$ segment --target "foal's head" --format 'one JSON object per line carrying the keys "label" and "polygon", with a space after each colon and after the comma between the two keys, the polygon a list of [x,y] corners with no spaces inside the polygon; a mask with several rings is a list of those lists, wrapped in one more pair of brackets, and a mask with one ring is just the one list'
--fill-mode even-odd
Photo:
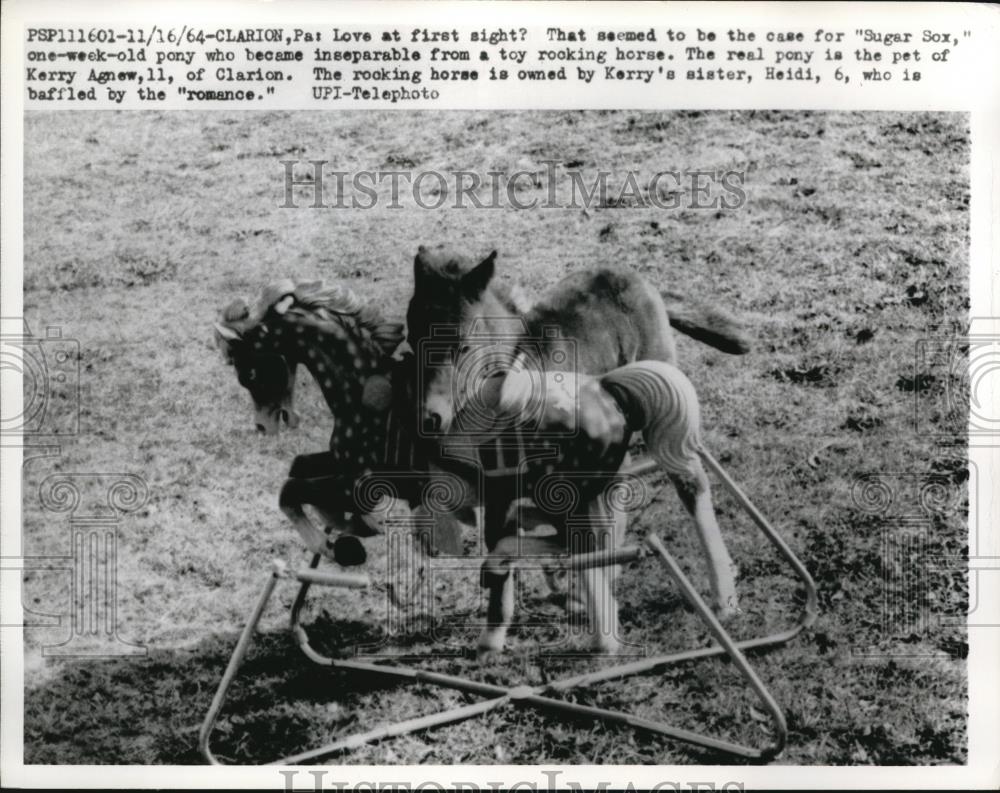
{"label": "foal's head", "polygon": [[513,347],[524,332],[520,314],[523,307],[517,306],[510,290],[494,282],[496,250],[481,260],[472,259],[440,245],[433,248],[420,246],[414,261],[414,292],[407,311],[407,340],[417,356],[422,423],[425,431],[434,434],[447,432],[459,411],[475,410],[477,401],[494,392],[496,376],[506,371],[513,356]]}

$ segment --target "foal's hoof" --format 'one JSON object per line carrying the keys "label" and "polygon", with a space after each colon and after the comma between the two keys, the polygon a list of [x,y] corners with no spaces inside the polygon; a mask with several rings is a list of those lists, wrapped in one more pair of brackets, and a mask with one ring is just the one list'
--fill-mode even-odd
{"label": "foal's hoof", "polygon": [[565,605],[568,616],[575,619],[584,619],[587,615],[587,604],[585,599],[577,592],[567,594]]}
{"label": "foal's hoof", "polygon": [[418,601],[421,586],[423,583],[423,575],[421,574],[418,580],[407,586],[391,582],[387,583],[387,592],[391,603],[397,608],[406,610],[412,608]]}
{"label": "foal's hoof", "polygon": [[498,659],[503,650],[505,642],[506,631],[500,630],[498,631],[485,631],[480,637],[477,646],[477,661],[481,664],[490,664]]}
{"label": "foal's hoof", "polygon": [[503,653],[503,645],[499,646],[485,645],[481,643],[477,646],[477,652],[476,656],[478,665],[487,666],[500,661]]}
{"label": "foal's hoof", "polygon": [[493,649],[481,647],[478,647],[476,657],[477,663],[481,666],[488,666],[494,664],[500,659],[501,651]]}
{"label": "foal's hoof", "polygon": [[598,655],[615,656],[620,655],[622,648],[622,644],[617,638],[606,636],[598,636],[593,639],[592,644],[592,649],[594,653]]}
{"label": "foal's hoof", "polygon": [[558,567],[552,566],[544,566],[543,571],[544,577],[550,593],[555,594],[561,594],[566,592],[567,588],[567,575],[565,571]]}
{"label": "foal's hoof", "polygon": [[725,603],[716,605],[713,610],[718,621],[725,624],[734,620],[743,615],[743,610],[739,607],[738,597],[734,596],[727,599]]}

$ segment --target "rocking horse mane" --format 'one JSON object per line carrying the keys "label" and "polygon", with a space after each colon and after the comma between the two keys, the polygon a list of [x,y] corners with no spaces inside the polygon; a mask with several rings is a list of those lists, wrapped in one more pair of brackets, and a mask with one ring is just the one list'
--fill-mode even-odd
{"label": "rocking horse mane", "polygon": [[388,321],[377,307],[371,304],[363,304],[356,294],[350,289],[341,285],[326,287],[320,282],[302,282],[296,285],[292,310],[304,313],[308,312],[321,321],[341,320],[341,325],[352,321],[357,330],[375,342],[384,354],[391,354],[402,341],[404,336],[402,323]]}
{"label": "rocking horse mane", "polygon": [[325,287],[322,281],[295,281],[284,279],[267,284],[251,307],[242,299],[233,300],[223,311],[222,324],[241,336],[261,324],[272,312],[283,316],[292,315],[310,319],[319,324],[337,322],[357,336],[373,341],[384,355],[391,354],[404,338],[402,323],[388,321],[375,306],[363,303],[353,290],[340,284]]}

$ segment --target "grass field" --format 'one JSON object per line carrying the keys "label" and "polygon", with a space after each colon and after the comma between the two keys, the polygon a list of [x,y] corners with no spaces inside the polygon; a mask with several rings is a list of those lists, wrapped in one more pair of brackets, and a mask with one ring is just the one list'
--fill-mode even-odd
{"label": "grass field", "polygon": [[[969,130],[966,116],[938,114],[742,113],[31,113],[25,118],[24,311],[33,331],[55,324],[80,345],[80,434],[62,442],[61,454],[25,465],[24,554],[68,554],[69,521],[40,507],[38,485],[51,472],[136,473],[149,486],[146,504],[120,522],[117,574],[118,625],[122,638],[149,648],[146,657],[44,659],[40,648],[65,638],[65,627],[26,630],[25,762],[33,763],[197,763],[197,729],[271,558],[306,560],[296,535],[277,510],[277,491],[294,454],[326,448],[331,421],[313,383],[300,373],[301,428],[273,440],[256,436],[248,398],[212,344],[211,323],[226,302],[282,275],[342,282],[401,318],[411,287],[411,263],[417,244],[447,241],[479,254],[498,248],[500,272],[536,292],[574,269],[612,262],[634,268],[656,284],[726,308],[744,319],[755,339],[752,353],[736,359],[679,337],[679,359],[701,396],[706,442],[802,557],[820,585],[821,616],[814,628],[785,647],[751,657],[787,714],[791,739],[779,762],[811,764],[952,764],[966,761],[966,644],[964,629],[948,623],[966,612],[966,464],[962,450],[939,448],[927,434],[955,419],[936,407],[914,427],[916,397],[940,407],[948,373],[915,369],[916,343],[934,326],[964,323],[968,305]],[[599,168],[644,179],[668,169],[735,169],[746,173],[747,203],[731,211],[600,206],[588,209],[393,209],[283,209],[283,160],[324,159],[335,169],[538,170],[551,160],[591,177]],[[220,727],[217,754],[233,762],[270,759],[339,735],[463,702],[461,695],[322,672],[296,652],[285,629],[290,586],[273,602]],[[728,758],[627,730],[559,720],[519,709],[365,748],[344,763],[725,763]],[[712,662],[573,693],[574,701],[618,708],[750,742],[765,741],[764,722],[727,663]],[[799,602],[794,584],[747,520],[717,487],[719,519],[739,567],[744,616],[732,629],[743,637],[789,623]],[[626,568],[619,590],[624,630],[647,653],[704,644],[710,639],[650,560]],[[520,617],[551,616],[550,627],[516,626],[506,661],[482,668],[462,656],[439,656],[427,665],[492,681],[536,683],[604,665],[599,659],[537,661],[532,648],[558,634],[559,609],[529,580]],[[386,593],[381,585],[368,593],[326,594],[309,615],[316,635],[343,650],[377,638]],[[474,571],[445,575],[434,596],[440,649],[470,647],[481,602]],[[701,583],[702,566],[675,495],[664,490],[629,530],[633,539],[655,528]],[[68,613],[71,585],[65,572],[25,574],[25,604],[37,612]],[[858,497],[857,476],[885,473],[895,499],[883,514]],[[406,651],[434,650],[425,632],[408,638]],[[927,482],[940,485],[933,510],[918,494]],[[542,188],[523,182],[521,198],[542,197]],[[956,558],[954,567],[928,564],[930,556]],[[383,557],[374,542],[372,569]]]}

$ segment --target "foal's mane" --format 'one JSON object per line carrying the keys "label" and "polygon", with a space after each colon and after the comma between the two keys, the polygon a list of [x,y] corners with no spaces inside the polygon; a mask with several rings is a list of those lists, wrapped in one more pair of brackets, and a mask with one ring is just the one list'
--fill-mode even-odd
{"label": "foal's mane", "polygon": [[516,286],[504,281],[498,282],[494,280],[489,286],[487,291],[491,292],[496,299],[508,310],[513,314],[520,316],[527,313],[530,308],[527,297],[520,286]]}
{"label": "foal's mane", "polygon": [[[530,301],[521,286],[494,277],[489,283],[477,302],[482,302],[489,297],[498,302],[506,310],[515,315],[524,315],[530,308]],[[463,270],[457,271],[433,266],[429,268],[433,276],[446,283],[458,284],[467,271]]]}

